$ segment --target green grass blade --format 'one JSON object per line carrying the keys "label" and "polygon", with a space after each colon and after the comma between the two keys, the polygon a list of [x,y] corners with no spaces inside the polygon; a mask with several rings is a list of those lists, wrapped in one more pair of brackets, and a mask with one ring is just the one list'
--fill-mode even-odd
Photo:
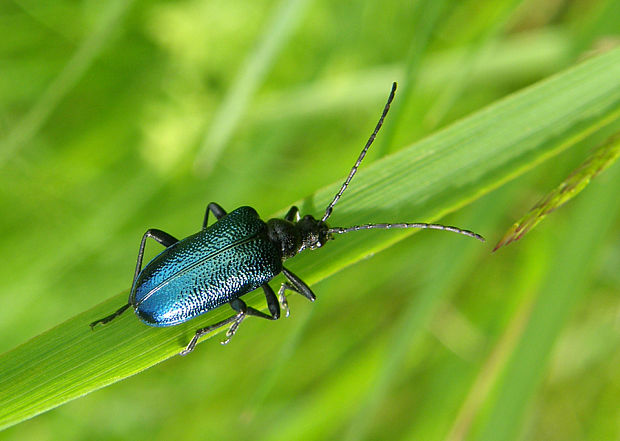
{"label": "green grass blade", "polygon": [[[598,57],[499,102],[403,150],[363,168],[335,210],[331,221],[334,226],[344,226],[362,222],[393,221],[432,221],[452,211],[540,163],[607,125],[618,124],[620,117],[620,49]],[[228,315],[229,311],[222,308],[200,320],[172,328],[156,329],[145,326],[129,313],[109,325],[91,332],[88,323],[110,313],[126,301],[126,294],[120,294],[0,356],[0,427],[6,427],[141,371],[174,355],[188,342],[195,328]],[[411,233],[404,231],[385,231],[374,234],[353,233],[316,252],[303,254],[290,261],[290,268],[311,284],[374,252],[385,248]],[[299,204],[302,211],[319,215],[340,186],[338,181]],[[257,304],[259,295],[248,295],[250,303]],[[462,227],[475,229],[475,224]],[[454,240],[469,240],[455,236]]]}
{"label": "green grass blade", "polygon": [[593,153],[557,187],[548,194],[537,204],[512,226],[496,245],[494,251],[503,246],[520,239],[545,218],[549,214],[562,206],[582,191],[590,182],[595,177],[615,162],[620,155],[620,135],[616,134]]}

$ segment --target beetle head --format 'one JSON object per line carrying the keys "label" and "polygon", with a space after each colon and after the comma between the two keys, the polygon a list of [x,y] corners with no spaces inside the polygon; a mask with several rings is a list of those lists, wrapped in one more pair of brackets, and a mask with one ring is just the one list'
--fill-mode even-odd
{"label": "beetle head", "polygon": [[283,260],[292,257],[305,249],[315,249],[323,246],[331,237],[326,223],[318,220],[308,214],[295,223],[284,219],[270,219],[267,223],[269,239],[281,250]]}
{"label": "beetle head", "polygon": [[322,247],[326,242],[332,238],[330,233],[328,231],[329,227],[325,222],[316,219],[310,215],[306,215],[297,222],[297,227],[301,234],[301,239],[302,239],[300,251],[307,249],[316,249]]}

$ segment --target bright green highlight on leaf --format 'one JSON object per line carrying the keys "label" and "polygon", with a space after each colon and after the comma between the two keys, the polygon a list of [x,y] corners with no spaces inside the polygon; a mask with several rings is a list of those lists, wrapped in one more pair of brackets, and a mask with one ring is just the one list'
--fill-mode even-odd
{"label": "bright green highlight on leaf", "polygon": [[[330,219],[335,227],[363,222],[396,221],[433,221],[473,200],[603,128],[618,124],[620,117],[620,50],[614,50],[577,66],[499,102],[409,147],[362,168]],[[221,308],[201,319],[175,327],[162,329],[145,326],[129,313],[91,333],[88,323],[113,311],[126,301],[126,293],[122,293],[44,333],[0,356],[0,427],[6,427],[134,374],[177,354],[188,342],[196,328],[231,314],[226,308]],[[303,254],[290,261],[291,269],[312,284],[369,255],[393,244],[411,232],[391,231],[374,234],[353,233],[316,252]],[[340,185],[340,180],[299,204],[302,212],[321,213]],[[249,303],[255,305],[264,303],[255,295],[249,295]],[[455,235],[453,240],[469,240]],[[351,152],[352,162],[357,152]]]}
{"label": "bright green highlight on leaf", "polygon": [[602,146],[594,152],[564,181],[555,189],[546,196],[524,216],[512,226],[495,247],[494,251],[503,246],[520,239],[532,229],[550,213],[563,205],[578,194],[589,184],[591,180],[615,162],[620,155],[620,135],[615,135]]}

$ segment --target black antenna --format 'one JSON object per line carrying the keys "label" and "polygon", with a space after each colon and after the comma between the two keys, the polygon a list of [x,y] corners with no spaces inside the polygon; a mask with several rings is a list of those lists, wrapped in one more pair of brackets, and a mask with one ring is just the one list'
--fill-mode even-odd
{"label": "black antenna", "polygon": [[[461,229],[457,227],[438,224],[418,223],[379,223],[377,224],[367,224],[348,227],[338,227],[330,228],[326,231],[331,234],[343,234],[355,231],[374,229],[393,229],[391,228],[404,229],[413,228],[443,230],[465,235],[476,239],[485,243],[485,239],[480,235],[472,231]],[[325,213],[320,222],[324,223],[332,213],[334,207],[348,186],[350,182],[356,173],[358,168],[374,140],[384,121],[394,97],[397,86],[395,81],[392,86],[391,91],[380,118],[374,130],[351,170],[347,178],[336,195],[326,209]]]}
{"label": "black antenna", "polygon": [[381,116],[374,130],[351,170],[347,178],[334,198],[326,209],[325,213],[320,222],[324,222],[328,219],[332,212],[333,208],[344,192],[357,171],[358,168],[365,156],[369,148],[372,144],[378,132],[381,127],[388,112],[392,101],[394,98],[397,84],[395,81],[392,86],[390,94]]}
{"label": "black antenna", "polygon": [[373,229],[390,229],[394,228],[405,229],[409,228],[432,229],[449,231],[465,235],[476,239],[485,243],[485,239],[480,235],[469,230],[465,230],[452,226],[446,226],[438,224],[418,223],[383,223],[379,224],[366,224],[343,228],[341,227],[329,228],[327,233],[342,234],[354,231]]}

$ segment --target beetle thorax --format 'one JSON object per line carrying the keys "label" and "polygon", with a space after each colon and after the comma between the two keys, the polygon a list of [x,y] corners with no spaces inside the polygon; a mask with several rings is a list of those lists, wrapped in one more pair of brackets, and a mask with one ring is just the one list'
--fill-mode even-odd
{"label": "beetle thorax", "polygon": [[329,239],[328,228],[327,224],[317,220],[309,214],[296,222],[292,222],[282,219],[270,219],[267,223],[269,237],[272,242],[281,249],[283,260],[294,256],[305,249],[314,249],[322,247]]}

